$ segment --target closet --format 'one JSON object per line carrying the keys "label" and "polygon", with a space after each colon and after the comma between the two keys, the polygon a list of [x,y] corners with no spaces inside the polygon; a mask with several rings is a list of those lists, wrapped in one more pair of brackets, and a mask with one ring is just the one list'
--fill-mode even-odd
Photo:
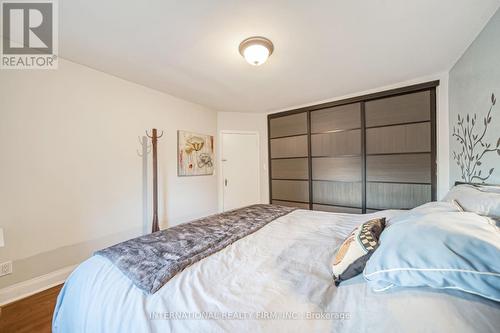
{"label": "closet", "polygon": [[348,213],[366,213],[386,209],[408,209],[436,199],[436,129],[435,122],[437,81],[426,83],[397,89],[269,115],[268,120],[270,193],[271,203],[308,209]]}

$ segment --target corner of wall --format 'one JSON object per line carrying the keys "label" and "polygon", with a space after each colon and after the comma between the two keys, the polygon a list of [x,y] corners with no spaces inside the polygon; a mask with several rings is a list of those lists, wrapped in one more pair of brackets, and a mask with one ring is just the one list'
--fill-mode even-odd
{"label": "corner of wall", "polygon": [[437,125],[437,196],[438,200],[442,199],[446,194],[450,187],[450,174],[449,155],[450,151],[449,134],[449,73],[447,72],[439,74],[440,84],[437,89],[437,113],[436,115]]}

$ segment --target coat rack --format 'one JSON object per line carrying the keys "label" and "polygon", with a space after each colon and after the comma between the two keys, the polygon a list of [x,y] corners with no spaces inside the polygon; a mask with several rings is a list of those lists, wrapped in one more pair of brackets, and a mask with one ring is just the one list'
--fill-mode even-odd
{"label": "coat rack", "polygon": [[146,134],[152,141],[153,163],[153,212],[152,231],[153,233],[159,231],[158,212],[158,186],[157,163],[157,140],[163,136],[163,130],[158,137],[157,129],[153,128],[151,137],[146,130]]}

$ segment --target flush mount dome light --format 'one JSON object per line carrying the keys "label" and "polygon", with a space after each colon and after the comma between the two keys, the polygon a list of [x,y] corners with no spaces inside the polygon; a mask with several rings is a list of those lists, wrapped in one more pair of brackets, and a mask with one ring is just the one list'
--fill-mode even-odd
{"label": "flush mount dome light", "polygon": [[241,42],[239,46],[239,52],[245,59],[249,64],[256,66],[263,64],[273,52],[274,48],[273,43],[268,39],[264,37],[255,36],[246,39]]}

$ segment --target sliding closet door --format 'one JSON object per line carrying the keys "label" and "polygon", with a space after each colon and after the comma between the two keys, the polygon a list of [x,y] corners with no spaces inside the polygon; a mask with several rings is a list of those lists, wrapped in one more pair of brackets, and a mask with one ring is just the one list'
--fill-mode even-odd
{"label": "sliding closet door", "polygon": [[333,212],[362,213],[362,152],[361,103],[346,105],[311,111],[311,155],[312,177],[312,195],[313,209]]}
{"label": "sliding closet door", "polygon": [[269,161],[271,203],[332,212],[351,213],[369,213],[386,209],[409,209],[436,199],[436,88],[438,80],[418,85],[346,99],[268,116],[270,161]]}
{"label": "sliding closet door", "polygon": [[298,207],[305,209],[309,209],[309,156],[308,125],[307,112],[300,113],[276,117],[269,120],[269,131],[270,141],[269,145],[270,153],[270,170],[271,202],[274,204]]}
{"label": "sliding closet door", "polygon": [[378,99],[365,102],[366,148],[366,207],[368,212],[390,208],[409,209],[432,200],[433,166],[432,136],[433,128],[433,101],[434,95],[432,89],[419,92]]}

